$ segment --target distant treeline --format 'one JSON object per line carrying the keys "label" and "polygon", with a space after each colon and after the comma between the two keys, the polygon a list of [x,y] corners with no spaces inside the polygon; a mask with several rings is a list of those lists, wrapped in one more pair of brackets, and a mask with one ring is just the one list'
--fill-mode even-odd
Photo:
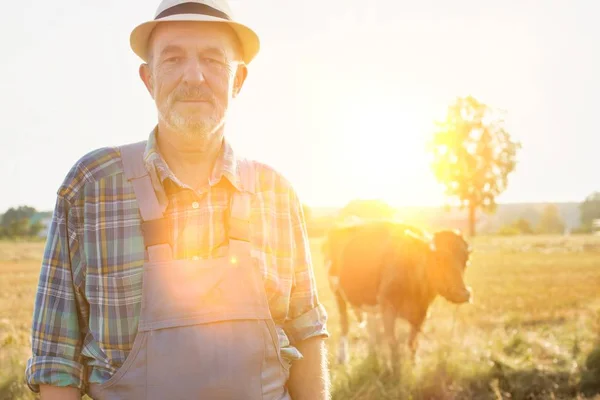
{"label": "distant treeline", "polygon": [[[350,218],[373,219],[397,219],[424,229],[433,230],[445,228],[465,230],[468,224],[468,216],[464,214],[462,218],[447,217],[452,214],[438,209],[435,213],[415,212],[402,215],[399,211],[381,200],[362,200],[358,199],[349,202],[346,206],[335,212],[324,215],[316,215],[308,205],[304,205],[303,209],[309,235],[313,237],[322,236],[336,224],[345,222]],[[530,207],[525,207],[518,211],[502,215],[500,223],[491,228],[482,229],[480,233],[506,235],[541,234],[562,234],[568,230],[559,208],[556,204],[547,204],[540,210]],[[44,237],[48,222],[52,216],[52,212],[38,212],[35,208],[28,206],[22,206],[15,208],[10,208],[5,214],[0,216],[0,238],[6,238],[10,239]],[[591,233],[600,227],[594,227],[594,221],[600,221],[600,192],[595,192],[590,195],[579,204],[579,225],[569,233]]]}
{"label": "distant treeline", "polygon": [[[595,192],[578,204],[568,208],[579,212],[579,220],[576,227],[572,217],[568,224],[558,205],[551,203],[544,205],[524,205],[520,207],[509,207],[508,212],[498,212],[495,218],[481,216],[480,234],[513,235],[550,234],[577,233],[585,234],[594,232],[594,220],[600,220],[600,192]],[[336,224],[343,223],[349,218],[355,217],[363,219],[393,219],[400,220],[426,230],[449,229],[458,229],[466,232],[468,227],[468,216],[466,212],[439,208],[423,209],[412,209],[399,211],[382,201],[378,200],[353,200],[344,207],[335,212],[324,215],[317,215],[305,204],[304,211],[308,231],[310,236],[317,237],[323,235]]]}
{"label": "distant treeline", "polygon": [[38,238],[42,232],[46,229],[44,222],[44,218],[51,217],[51,213],[40,213],[35,208],[28,206],[18,206],[20,207],[8,209],[0,218],[0,238],[9,239],[25,239]]}

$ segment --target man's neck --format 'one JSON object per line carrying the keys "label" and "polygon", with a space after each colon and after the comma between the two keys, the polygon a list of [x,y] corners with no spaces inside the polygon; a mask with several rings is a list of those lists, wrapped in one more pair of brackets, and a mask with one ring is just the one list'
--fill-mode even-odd
{"label": "man's neck", "polygon": [[183,135],[179,133],[170,131],[159,124],[157,135],[158,147],[163,158],[177,178],[194,189],[197,190],[208,183],[213,167],[221,148],[223,137],[223,128],[211,135],[209,139]]}

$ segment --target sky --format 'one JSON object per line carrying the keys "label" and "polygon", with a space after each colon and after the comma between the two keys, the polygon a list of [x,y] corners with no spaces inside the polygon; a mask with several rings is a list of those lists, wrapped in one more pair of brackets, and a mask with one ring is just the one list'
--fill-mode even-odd
{"label": "sky", "polygon": [[[444,193],[433,177],[424,147],[433,130],[433,122],[457,96],[472,95],[488,105],[506,111],[506,129],[523,145],[516,171],[510,176],[508,189],[499,197],[498,202],[580,201],[599,187],[597,164],[600,98],[600,24],[596,23],[600,8],[599,1],[504,0],[420,0],[327,0],[231,0],[235,16],[255,29],[261,38],[261,52],[250,65],[247,81],[230,114],[225,133],[237,151],[272,166],[292,182],[302,201],[312,206],[342,206],[353,198],[380,198],[394,205],[441,205]],[[26,204],[45,211],[53,208],[58,187],[73,164],[90,150],[146,139],[156,122],[155,106],[137,74],[140,61],[129,48],[129,34],[136,24],[153,18],[158,2],[145,0],[63,1],[22,0],[3,4],[4,21],[0,25],[0,42],[3,54],[0,64],[0,115],[2,119],[0,160],[3,182],[0,192],[0,211]]]}

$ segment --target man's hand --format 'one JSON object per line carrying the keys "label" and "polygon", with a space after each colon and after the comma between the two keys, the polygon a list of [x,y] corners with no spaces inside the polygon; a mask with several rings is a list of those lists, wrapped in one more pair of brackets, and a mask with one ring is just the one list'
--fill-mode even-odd
{"label": "man's hand", "polygon": [[292,400],[330,400],[330,381],[327,354],[327,349],[323,338],[318,337],[308,339],[295,345],[303,356],[303,359],[294,361],[290,370],[290,377],[288,381],[288,387]]}
{"label": "man's hand", "polygon": [[60,387],[45,385],[40,385],[41,400],[80,400],[82,396],[78,388],[70,387]]}

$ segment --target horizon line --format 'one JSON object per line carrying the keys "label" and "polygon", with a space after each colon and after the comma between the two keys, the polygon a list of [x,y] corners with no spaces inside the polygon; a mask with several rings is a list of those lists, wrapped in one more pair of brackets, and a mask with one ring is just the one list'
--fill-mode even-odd
{"label": "horizon line", "polygon": [[[409,208],[444,208],[447,206],[443,204],[406,204],[396,205],[391,202],[375,198],[357,198],[349,200],[342,205],[312,204],[309,202],[301,202],[306,206],[313,209],[341,209],[353,201],[380,201],[396,209]],[[565,200],[557,201],[547,200],[541,201],[515,201],[497,202],[497,206],[516,205],[531,205],[554,204],[581,204],[585,200]],[[23,206],[33,207],[28,204],[12,205],[1,211],[0,214],[1,215],[11,208],[17,208]],[[52,212],[53,208],[38,209],[34,207],[38,213],[43,213]],[[461,207],[453,204],[448,207],[453,210],[457,210]]]}

